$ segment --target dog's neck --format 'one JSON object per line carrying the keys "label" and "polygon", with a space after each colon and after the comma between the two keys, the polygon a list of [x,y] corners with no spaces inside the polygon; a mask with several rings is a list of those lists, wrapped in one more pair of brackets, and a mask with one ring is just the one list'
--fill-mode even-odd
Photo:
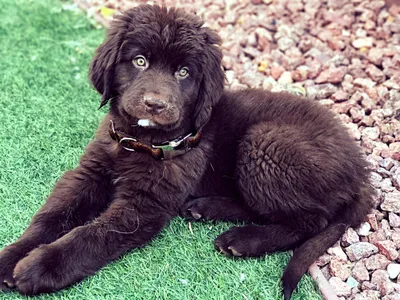
{"label": "dog's neck", "polygon": [[158,144],[162,143],[166,141],[171,141],[181,136],[186,135],[195,131],[190,122],[182,123],[178,128],[169,130],[165,130],[158,128],[147,127],[143,127],[128,121],[119,114],[112,113],[111,117],[115,125],[118,129],[135,138],[141,140],[154,144]]}

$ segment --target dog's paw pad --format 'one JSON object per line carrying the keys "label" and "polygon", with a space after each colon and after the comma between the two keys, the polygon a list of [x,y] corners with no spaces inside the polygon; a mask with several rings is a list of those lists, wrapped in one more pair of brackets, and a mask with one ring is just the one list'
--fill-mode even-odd
{"label": "dog's paw pad", "polygon": [[196,198],[196,200],[192,200],[185,203],[181,209],[181,216],[188,220],[193,221],[199,221],[203,219],[207,219],[206,214],[207,216],[207,212],[203,205],[202,201],[198,201]]}
{"label": "dog's paw pad", "polygon": [[193,218],[196,220],[198,220],[202,218],[202,215],[199,213],[195,211],[193,210],[195,209],[191,209],[189,208],[188,210]]}
{"label": "dog's paw pad", "polygon": [[3,282],[7,287],[11,289],[15,288],[15,282],[12,280],[4,280]]}
{"label": "dog's paw pad", "polygon": [[224,254],[228,256],[241,257],[260,257],[266,253],[265,248],[263,241],[251,225],[247,226],[239,227],[233,227],[227,231],[224,232],[217,237],[214,242],[216,249]]}
{"label": "dog's paw pad", "polygon": [[11,279],[5,279],[1,282],[0,280],[0,292],[8,292],[15,288],[15,282]]}
{"label": "dog's paw pad", "polygon": [[232,246],[228,246],[221,244],[223,243],[218,243],[218,241],[216,241],[215,245],[215,249],[221,253],[225,255],[231,257],[231,256],[240,257],[244,255],[241,253]]}
{"label": "dog's paw pad", "polygon": [[231,252],[226,250],[221,246],[215,245],[215,249],[220,252],[220,253],[225,255],[228,256],[232,256],[232,253]]}
{"label": "dog's paw pad", "polygon": [[239,252],[232,246],[228,246],[229,251],[230,250],[234,257],[235,256],[239,257],[243,256],[243,254]]}

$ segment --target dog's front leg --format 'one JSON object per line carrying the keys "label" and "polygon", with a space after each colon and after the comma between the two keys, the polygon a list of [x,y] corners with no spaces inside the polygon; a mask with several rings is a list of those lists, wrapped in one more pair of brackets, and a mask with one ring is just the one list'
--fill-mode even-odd
{"label": "dog's front leg", "polygon": [[111,180],[104,175],[106,172],[103,162],[92,159],[91,156],[86,155],[82,157],[80,165],[76,169],[66,172],[57,183],[53,191],[43,206],[33,218],[29,226],[17,241],[0,251],[0,290],[12,288],[16,285],[13,278],[13,271],[17,263],[31,251],[42,244],[48,244],[63,236],[75,227],[80,226],[100,215],[100,213],[106,209],[111,197],[110,195],[112,190]]}
{"label": "dog's front leg", "polygon": [[59,290],[83,279],[88,276],[93,274],[110,261],[117,258],[128,250],[142,246],[151,240],[168,222],[173,216],[155,208],[158,207],[146,196],[136,192],[134,200],[128,195],[122,198],[117,198],[106,211],[91,223],[74,229],[63,237],[50,244],[41,246],[32,251],[29,255],[18,263],[14,271],[15,280],[17,288],[22,294],[30,295]]}

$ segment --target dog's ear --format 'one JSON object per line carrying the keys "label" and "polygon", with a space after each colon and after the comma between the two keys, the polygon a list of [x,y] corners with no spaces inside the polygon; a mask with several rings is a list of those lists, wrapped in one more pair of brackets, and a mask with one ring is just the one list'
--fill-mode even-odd
{"label": "dog's ear", "polygon": [[206,46],[204,51],[205,59],[203,67],[203,77],[200,86],[199,94],[196,105],[194,116],[195,116],[194,125],[197,130],[201,130],[207,123],[211,116],[212,109],[218,102],[222,95],[225,78],[224,72],[221,65],[222,57],[222,52],[219,47],[222,41],[218,34],[210,29],[205,27],[206,28],[202,28],[205,40],[206,40]]}
{"label": "dog's ear", "polygon": [[97,49],[94,57],[90,65],[89,72],[89,78],[93,85],[100,94],[102,94],[100,108],[106,104],[109,99],[115,96],[113,89],[113,82],[115,70],[115,66],[122,38],[121,37],[121,33],[119,33],[118,28],[112,28],[112,26],[106,39]]}

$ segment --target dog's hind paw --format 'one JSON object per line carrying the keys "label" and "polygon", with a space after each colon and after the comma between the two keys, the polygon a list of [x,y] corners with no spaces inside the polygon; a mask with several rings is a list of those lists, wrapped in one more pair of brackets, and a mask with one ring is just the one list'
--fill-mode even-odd
{"label": "dog's hind paw", "polygon": [[263,244],[263,239],[257,233],[253,228],[255,226],[249,225],[250,226],[237,227],[233,227],[228,230],[217,237],[214,242],[215,247],[217,251],[219,251],[228,256],[243,257],[259,257],[267,253]]}

